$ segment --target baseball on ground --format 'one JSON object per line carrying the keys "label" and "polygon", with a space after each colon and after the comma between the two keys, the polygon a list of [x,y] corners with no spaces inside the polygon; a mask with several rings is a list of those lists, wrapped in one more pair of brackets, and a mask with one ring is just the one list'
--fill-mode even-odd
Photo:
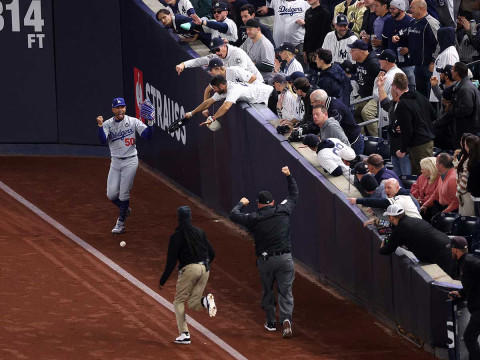
{"label": "baseball on ground", "polygon": [[125,241],[121,241],[120,244],[121,247],[125,247],[126,246],[126,242]]}

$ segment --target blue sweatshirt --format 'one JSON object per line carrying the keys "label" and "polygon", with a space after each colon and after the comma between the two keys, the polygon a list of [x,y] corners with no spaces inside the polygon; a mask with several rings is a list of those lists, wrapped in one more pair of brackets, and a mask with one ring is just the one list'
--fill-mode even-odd
{"label": "blue sweatshirt", "polygon": [[[403,19],[398,21],[391,17],[385,21],[382,35],[383,45],[384,49],[390,49],[396,53],[398,59],[398,53],[397,48],[400,47],[398,43],[393,43],[392,38],[395,35],[401,35],[409,26],[413,19],[411,16],[405,15]],[[398,60],[397,65],[400,67],[408,66],[410,65],[408,56],[405,56],[403,61]]]}
{"label": "blue sweatshirt", "polygon": [[412,65],[428,65],[434,61],[433,54],[436,50],[437,42],[434,32],[426,16],[426,17],[419,19],[414,19],[410,24],[406,32],[401,35],[401,41],[399,42],[400,46],[404,46],[408,47],[410,60]]}

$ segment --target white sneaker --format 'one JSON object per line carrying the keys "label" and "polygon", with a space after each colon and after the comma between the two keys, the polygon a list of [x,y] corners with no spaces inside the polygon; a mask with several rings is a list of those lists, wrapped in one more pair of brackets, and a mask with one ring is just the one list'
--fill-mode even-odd
{"label": "white sneaker", "polygon": [[190,334],[187,332],[182,332],[175,340],[174,342],[178,344],[189,344],[191,343]]}
{"label": "white sneaker", "polygon": [[120,234],[124,232],[125,232],[125,224],[124,222],[117,219],[117,221],[113,229],[112,228],[112,233],[115,234]]}
{"label": "white sneaker", "polygon": [[288,338],[292,337],[292,325],[290,321],[290,320],[287,319],[283,321],[283,329],[282,334],[283,338]]}
{"label": "white sneaker", "polygon": [[215,317],[217,312],[217,308],[215,302],[213,294],[210,293],[206,295],[207,305],[208,312],[210,317]]}

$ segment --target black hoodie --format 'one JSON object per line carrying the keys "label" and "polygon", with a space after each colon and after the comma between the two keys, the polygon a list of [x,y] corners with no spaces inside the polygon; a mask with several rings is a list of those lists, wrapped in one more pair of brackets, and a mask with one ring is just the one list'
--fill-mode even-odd
{"label": "black hoodie", "polygon": [[440,52],[442,52],[447,48],[451,46],[455,46],[455,29],[451,27],[442,27],[438,29],[437,35],[438,43],[440,48]]}
{"label": "black hoodie", "polygon": [[318,72],[317,78],[314,84],[320,89],[325,90],[330,97],[334,97],[339,99],[345,106],[350,106],[350,94],[352,90],[350,79],[349,79],[340,65],[333,63],[328,69]]}
{"label": "black hoodie", "polygon": [[406,153],[408,148],[424,144],[434,139],[433,128],[432,123],[435,118],[433,108],[429,102],[421,93],[408,91],[401,96],[395,110],[395,114],[396,118],[399,123],[401,131],[401,151]]}

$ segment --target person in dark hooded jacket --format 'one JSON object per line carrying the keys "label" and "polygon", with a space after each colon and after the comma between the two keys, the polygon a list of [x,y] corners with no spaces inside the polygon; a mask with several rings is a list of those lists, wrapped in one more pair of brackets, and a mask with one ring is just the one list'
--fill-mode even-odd
{"label": "person in dark hooded jacket", "polygon": [[316,56],[315,61],[319,71],[316,78],[313,82],[318,88],[326,91],[329,96],[339,99],[342,103],[348,107],[350,106],[350,95],[352,88],[350,81],[341,66],[335,63],[332,64],[332,54],[330,50],[326,49],[318,49],[316,52]]}
{"label": "person in dark hooded jacket", "polygon": [[402,158],[409,152],[412,170],[412,174],[421,175],[420,161],[424,158],[433,156],[433,142],[434,136],[432,123],[435,118],[434,110],[430,103],[421,93],[409,91],[407,76],[401,72],[395,75],[392,85],[392,93],[394,101],[398,97],[398,102],[395,111],[395,115],[400,125],[401,147],[396,153],[397,157]]}
{"label": "person in dark hooded jacket", "polygon": [[190,344],[190,335],[186,321],[185,314],[185,307],[184,303],[188,302],[189,308],[198,311],[206,308],[211,318],[216,315],[217,310],[213,295],[210,293],[205,296],[202,296],[208,280],[210,272],[210,264],[215,257],[215,253],[203,230],[192,225],[191,222],[191,209],[187,206],[182,206],[177,209],[178,219],[178,226],[173,234],[170,238],[168,249],[167,262],[163,273],[160,280],[160,289],[166,283],[178,260],[179,264],[179,271],[174,302],[175,312],[179,334],[174,343],[186,344]]}
{"label": "person in dark hooded jacket", "polygon": [[[444,68],[448,65],[453,65],[459,61],[459,55],[455,46],[455,29],[450,27],[443,27],[438,30],[438,43],[440,47],[440,52],[435,61],[432,76],[433,77],[440,78],[439,70]],[[429,99],[431,103],[432,102],[438,102],[441,100],[439,96],[438,98],[432,88]]]}

